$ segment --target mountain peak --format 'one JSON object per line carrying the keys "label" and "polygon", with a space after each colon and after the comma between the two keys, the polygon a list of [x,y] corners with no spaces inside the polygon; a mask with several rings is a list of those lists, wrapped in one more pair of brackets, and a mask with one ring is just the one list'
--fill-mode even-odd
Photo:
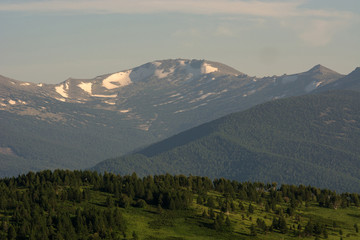
{"label": "mountain peak", "polygon": [[346,81],[350,81],[354,83],[358,83],[360,79],[360,67],[356,67],[358,68],[354,68],[356,69],[354,70],[349,74],[345,77],[343,78],[346,79],[348,80]]}
{"label": "mountain peak", "polygon": [[320,64],[317,65],[316,65],[307,72],[312,73],[320,73],[324,74],[333,73],[338,73]]}
{"label": "mountain peak", "polygon": [[360,67],[356,67],[354,71],[353,71],[348,75],[355,74],[360,74]]}
{"label": "mountain peak", "polygon": [[360,91],[360,67],[358,67],[349,74],[319,89],[319,91],[338,90],[345,90]]}
{"label": "mountain peak", "polygon": [[179,59],[174,59],[158,60],[145,64],[137,68],[146,67],[154,67],[159,71],[163,71],[167,72],[170,71],[175,72],[190,73],[194,75],[205,74],[209,74],[236,75],[246,75],[237,70],[224,64],[203,59],[185,59],[177,58]]}

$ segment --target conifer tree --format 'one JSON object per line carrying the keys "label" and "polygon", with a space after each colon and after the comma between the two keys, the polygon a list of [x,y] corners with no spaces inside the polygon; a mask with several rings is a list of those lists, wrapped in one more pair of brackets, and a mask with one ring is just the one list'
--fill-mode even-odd
{"label": "conifer tree", "polygon": [[256,236],[257,235],[255,226],[253,223],[250,227],[250,236]]}
{"label": "conifer tree", "polygon": [[250,204],[248,208],[248,212],[250,213],[254,213],[254,208],[250,202]]}
{"label": "conifer tree", "polygon": [[8,229],[8,240],[12,240],[16,239],[16,235],[17,236],[15,228],[11,225],[10,225]]}

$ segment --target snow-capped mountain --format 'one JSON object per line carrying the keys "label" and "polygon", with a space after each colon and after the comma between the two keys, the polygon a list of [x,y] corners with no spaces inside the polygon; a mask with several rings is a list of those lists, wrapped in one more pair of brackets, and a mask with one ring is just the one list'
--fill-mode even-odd
{"label": "snow-capped mountain", "polygon": [[24,171],[48,168],[86,168],[106,158],[118,156],[184,130],[215,119],[233,112],[244,110],[257,104],[274,99],[310,93],[319,88],[340,79],[342,75],[319,65],[306,72],[297,74],[260,78],[249,76],[223,64],[204,60],[175,59],[150,62],[135,68],[96,77],[92,79],[70,79],[58,84],[38,84],[18,81],[0,76],[0,160],[3,164],[0,170],[0,175],[9,175]]}

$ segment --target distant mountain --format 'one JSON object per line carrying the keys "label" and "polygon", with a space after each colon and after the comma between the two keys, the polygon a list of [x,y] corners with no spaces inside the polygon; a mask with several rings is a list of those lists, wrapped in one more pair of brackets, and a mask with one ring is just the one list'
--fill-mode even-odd
{"label": "distant mountain", "polygon": [[0,76],[0,176],[8,176],[31,170],[62,168],[86,168],[92,166],[101,160],[125,154],[185,130],[231,113],[247,109],[255,105],[274,99],[311,93],[316,89],[338,80],[342,75],[319,65],[306,72],[297,74],[259,78],[249,76],[223,64],[204,60],[175,59],[151,62],[129,70],[99,76],[92,79],[70,79],[58,84],[38,84],[18,81]]}
{"label": "distant mountain", "polygon": [[242,112],[232,114],[181,133],[150,146],[133,154],[118,158],[107,160],[95,166],[94,170],[126,174],[134,172],[141,175],[156,174],[164,173],[201,175],[216,178],[224,177],[241,181],[263,181],[268,182],[275,181],[280,183],[313,185],[343,191],[360,192],[360,93],[349,91],[336,91],[320,94],[314,94],[271,101]]}
{"label": "distant mountain", "polygon": [[347,90],[360,91],[360,67],[358,67],[352,72],[348,75],[333,82],[325,85],[315,90],[318,92],[333,90],[340,90],[338,89]]}

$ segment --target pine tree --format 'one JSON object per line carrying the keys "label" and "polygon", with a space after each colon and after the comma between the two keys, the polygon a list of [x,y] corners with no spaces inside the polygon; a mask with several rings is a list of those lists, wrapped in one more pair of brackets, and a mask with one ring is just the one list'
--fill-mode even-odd
{"label": "pine tree", "polygon": [[176,205],[174,199],[172,198],[170,199],[169,208],[171,210],[175,210],[176,209]]}
{"label": "pine tree", "polygon": [[227,216],[225,222],[226,227],[228,230],[229,232],[231,229],[231,222],[229,218],[229,216]]}
{"label": "pine tree", "polygon": [[210,208],[215,208],[215,204],[214,200],[212,196],[210,196],[207,200],[207,204],[206,205]]}
{"label": "pine tree", "polygon": [[208,215],[205,209],[204,210],[202,214],[202,217],[208,217]]}
{"label": "pine tree", "polygon": [[134,240],[138,240],[139,239],[138,236],[134,230],[132,234],[132,239]]}
{"label": "pine tree", "polygon": [[197,200],[197,204],[203,204],[203,198],[199,195],[198,194]]}
{"label": "pine tree", "polygon": [[105,207],[112,208],[114,207],[114,202],[111,196],[107,196],[105,205],[107,206]]}
{"label": "pine tree", "polygon": [[288,230],[286,221],[284,217],[283,216],[279,218],[279,229],[281,233],[287,233]]}
{"label": "pine tree", "polygon": [[244,212],[245,208],[241,201],[239,201],[239,207],[242,212],[243,210]]}
{"label": "pine tree", "polygon": [[255,226],[253,223],[250,227],[250,235],[252,236],[256,236],[257,235]]}
{"label": "pine tree", "polygon": [[328,235],[326,227],[324,227],[323,231],[323,235],[326,240],[328,237]]}
{"label": "pine tree", "polygon": [[248,212],[250,213],[254,213],[254,208],[250,202],[250,204],[248,208]]}
{"label": "pine tree", "polygon": [[215,218],[215,214],[212,208],[211,208],[207,211],[209,212],[209,216],[212,220],[213,219]]}
{"label": "pine tree", "polygon": [[15,228],[11,225],[10,225],[8,229],[8,240],[12,240],[16,239],[16,235],[17,236]]}

